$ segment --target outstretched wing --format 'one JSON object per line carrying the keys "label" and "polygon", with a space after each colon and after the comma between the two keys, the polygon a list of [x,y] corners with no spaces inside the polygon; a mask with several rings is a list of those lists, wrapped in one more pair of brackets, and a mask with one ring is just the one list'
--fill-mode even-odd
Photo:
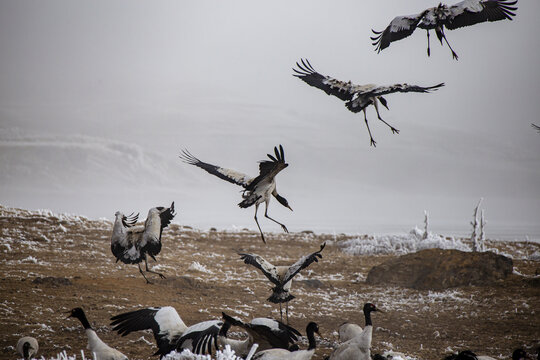
{"label": "outstretched wing", "polygon": [[425,14],[427,12],[423,12],[419,14],[404,16],[398,16],[394,18],[386,28],[385,30],[378,32],[372,29],[375,36],[371,37],[372,43],[378,53],[389,46],[391,42],[398,41],[411,35],[415,30],[418,24]]}
{"label": "outstretched wing", "polygon": [[117,331],[121,336],[125,336],[135,331],[151,329],[159,349],[158,353],[163,355],[167,354],[174,349],[175,339],[183,333],[186,328],[186,326],[176,311],[173,307],[167,306],[168,307],[146,308],[121,314],[111,317],[111,326],[113,326],[113,331]]}
{"label": "outstretched wing", "polygon": [[277,320],[266,318],[253,318],[250,323],[246,323],[222,312],[222,314],[224,321],[232,326],[237,326],[242,328],[248,332],[253,337],[253,341],[259,344],[259,349],[262,350],[269,348],[278,348],[289,349],[289,343],[294,344],[302,334],[295,329]]}
{"label": "outstretched wing", "polygon": [[284,152],[282,145],[280,143],[279,148],[279,151],[277,147],[274,147],[274,151],[275,155],[267,154],[270,160],[263,160],[259,162],[259,175],[250,182],[248,186],[246,186],[246,190],[253,190],[257,184],[261,182],[263,179],[276,176],[279,172],[289,165],[285,163]]}
{"label": "outstretched wing", "polygon": [[297,73],[292,75],[312,86],[321,89],[329,95],[332,95],[337,97],[344,101],[348,101],[351,100],[355,91],[355,85],[350,82],[344,82],[316,72],[307,59],[301,59],[301,64],[296,62],[298,69],[293,68],[293,72]]}
{"label": "outstretched wing", "polygon": [[175,216],[176,215],[174,207],[174,201],[173,201],[170,207],[166,209],[160,213],[161,226],[161,230],[162,230],[167,227]]}
{"label": "outstretched wing", "polygon": [[255,342],[260,341],[259,339],[263,339],[268,342],[271,348],[278,348],[289,349],[289,344],[294,344],[301,335],[298,330],[277,320],[268,318],[253,318],[249,324],[252,330],[254,339]]}
{"label": "outstretched wing", "polygon": [[196,354],[212,354],[212,348],[218,349],[217,346],[217,337],[223,322],[218,320],[211,320],[198,323],[187,328],[183,335],[179,339],[176,346],[176,350],[180,352],[185,349],[188,349]]}
{"label": "outstretched wing", "polygon": [[295,264],[291,265],[285,274],[284,278],[282,283],[285,284],[295,276],[299,272],[303,269],[307,267],[314,262],[318,262],[318,258],[322,258],[321,253],[327,243],[323,243],[320,247],[320,250],[309,255],[305,256],[298,260]]}
{"label": "outstretched wing", "polygon": [[416,85],[410,85],[405,83],[403,84],[396,84],[388,86],[379,86],[370,88],[366,88],[366,90],[362,90],[357,92],[356,96],[363,97],[370,97],[386,95],[387,94],[399,92],[404,93],[411,92],[426,93],[437,90],[439,88],[444,86],[444,83],[440,83],[434,86],[424,87]]}
{"label": "outstretched wing", "polygon": [[229,182],[245,187],[249,185],[251,178],[245,174],[232,170],[224,168],[203,162],[194,156],[187,150],[182,150],[182,153],[178,156],[185,162],[197,166],[203,169],[209,173]]}
{"label": "outstretched wing", "polygon": [[531,126],[535,129],[540,133],[540,126],[536,125],[533,123],[531,123]]}
{"label": "outstretched wing", "polygon": [[517,2],[517,0],[512,1],[506,0],[488,0],[484,1],[480,0],[465,0],[450,6],[448,9],[450,13],[446,20],[445,27],[451,30],[462,27],[488,21],[492,22],[506,19],[511,20],[518,8],[514,6]]}
{"label": "outstretched wing", "polygon": [[279,286],[281,282],[280,282],[276,267],[270,263],[260,256],[255,254],[251,254],[239,253],[244,263],[252,265],[259,269],[271,282]]}

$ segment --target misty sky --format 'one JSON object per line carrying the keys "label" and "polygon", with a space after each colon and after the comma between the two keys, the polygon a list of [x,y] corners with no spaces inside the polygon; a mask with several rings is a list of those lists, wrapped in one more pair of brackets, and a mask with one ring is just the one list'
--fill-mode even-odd
{"label": "misty sky", "polygon": [[[311,230],[362,233],[404,231],[422,223],[424,210],[428,210],[434,231],[468,231],[473,208],[482,196],[489,229],[522,228],[540,235],[540,135],[529,124],[540,124],[540,82],[539,1],[520,0],[515,20],[481,24],[445,33],[460,59],[454,62],[447,46],[441,47],[432,32],[430,59],[426,55],[426,33],[422,29],[377,54],[370,42],[371,29],[383,30],[396,15],[415,14],[438,3],[430,0],[390,1],[85,1],[0,1],[0,205],[65,212],[112,219],[115,211],[140,212],[143,220],[149,207],[175,202],[180,213],[174,222],[205,228],[255,227],[252,209],[239,209],[241,189],[180,161],[177,154],[185,147],[204,161],[256,176],[258,164],[275,145],[283,144],[289,167],[277,176],[278,191],[288,199],[294,213],[273,201],[268,212],[294,231]],[[386,97],[390,110],[382,109],[382,118],[402,131],[396,136],[378,120],[372,106],[367,115],[378,147],[371,147],[362,114],[349,113],[342,101],[291,76],[293,67],[298,59],[307,57],[318,72],[360,84],[388,84],[404,82],[427,86],[445,82],[447,86],[431,94],[393,94]],[[279,227],[264,218],[260,211],[262,230],[279,231]]]}

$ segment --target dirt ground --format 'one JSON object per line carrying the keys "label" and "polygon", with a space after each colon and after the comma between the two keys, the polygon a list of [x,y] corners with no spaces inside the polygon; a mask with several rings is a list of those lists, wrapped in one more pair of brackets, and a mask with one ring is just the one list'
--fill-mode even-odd
{"label": "dirt ground", "polygon": [[[323,359],[336,343],[336,328],[347,319],[363,325],[362,306],[367,301],[374,303],[385,312],[373,314],[374,332],[371,353],[392,349],[420,359],[441,359],[451,351],[468,348],[478,353],[506,359],[517,346],[529,349],[538,346],[540,338],[540,278],[534,277],[540,270],[540,262],[514,258],[514,266],[518,273],[492,287],[464,287],[438,292],[366,285],[365,279],[371,267],[381,263],[392,256],[354,256],[343,253],[334,243],[352,236],[315,234],[308,232],[285,234],[267,234],[267,245],[263,244],[257,232],[245,231],[234,232],[202,231],[173,224],[163,232],[163,249],[153,266],[166,274],[166,280],[151,276],[155,284],[146,284],[135,265],[115,263],[110,247],[111,222],[33,212],[0,207],[0,359],[16,358],[14,347],[21,335],[33,335],[40,342],[40,355],[51,357],[65,349],[70,356],[86,348],[86,337],[77,319],[66,319],[66,312],[77,305],[84,308],[91,323],[105,342],[121,351],[131,359],[152,359],[155,348],[151,333],[139,332],[123,338],[110,330],[110,316],[149,306],[174,306],[187,325],[220,317],[222,311],[246,320],[256,317],[279,317],[279,308],[265,300],[270,294],[270,284],[262,274],[239,259],[238,252],[257,253],[277,265],[294,263],[299,257],[319,249],[320,244],[327,241],[322,260],[306,269],[293,282],[291,293],[297,297],[290,302],[290,324],[305,334],[305,326],[310,321],[318,322],[322,335],[314,359]],[[489,243],[508,254],[534,253],[540,249],[537,243]]]}

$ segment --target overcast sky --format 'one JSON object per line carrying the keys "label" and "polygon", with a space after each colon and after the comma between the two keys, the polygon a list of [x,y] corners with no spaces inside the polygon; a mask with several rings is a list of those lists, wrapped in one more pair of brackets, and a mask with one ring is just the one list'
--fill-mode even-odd
{"label": "overcast sky", "polygon": [[[445,33],[461,59],[454,61],[447,46],[441,47],[432,32],[430,59],[426,55],[426,33],[422,29],[377,54],[370,42],[371,29],[383,30],[395,16],[415,14],[438,3],[430,0],[390,1],[108,1],[0,1],[0,203],[4,205],[111,218],[116,210],[140,212],[143,219],[149,207],[175,202],[180,213],[175,222],[205,228],[255,227],[252,209],[239,209],[240,188],[179,161],[179,150],[186,147],[201,160],[256,176],[258,162],[278,144],[283,144],[289,167],[277,176],[278,191],[288,199],[294,213],[273,202],[268,213],[293,229],[362,233],[404,231],[422,223],[424,210],[428,210],[434,230],[467,231],[475,203],[482,197],[489,229],[499,233],[505,229],[540,234],[540,135],[529,124],[540,124],[540,82],[539,1],[521,0],[515,20],[481,24]],[[394,94],[387,96],[390,110],[382,109],[381,117],[402,131],[397,136],[378,120],[372,107],[367,111],[377,148],[371,147],[362,114],[349,113],[342,101],[291,77],[293,64],[304,56],[320,73],[360,84],[412,83],[425,86],[445,82],[447,86],[431,94]],[[263,230],[280,231],[270,221],[260,220]]]}

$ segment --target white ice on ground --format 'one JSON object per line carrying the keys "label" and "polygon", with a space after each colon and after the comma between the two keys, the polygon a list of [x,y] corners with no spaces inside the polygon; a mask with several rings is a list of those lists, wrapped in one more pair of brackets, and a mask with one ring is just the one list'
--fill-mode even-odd
{"label": "white ice on ground", "polygon": [[190,266],[189,265],[188,270],[192,270],[210,274],[213,274],[213,272],[206,267],[207,266],[201,264],[198,262],[192,262]]}
{"label": "white ice on ground", "polygon": [[407,355],[399,352],[395,352],[390,350],[391,351],[386,351],[382,354],[388,359],[391,360],[416,360],[416,358]]}
{"label": "white ice on ground", "polygon": [[405,254],[414,252],[425,249],[437,248],[444,249],[455,249],[463,251],[471,251],[470,246],[462,241],[462,240],[430,233],[424,238],[424,231],[416,227],[407,234],[379,235],[340,241],[335,244],[345,252],[354,255],[400,254]]}
{"label": "white ice on ground", "polygon": [[207,355],[197,355],[186,349],[182,353],[178,353],[174,351],[164,357],[164,360],[242,360],[241,358],[236,356],[234,351],[230,347],[229,345],[226,345],[225,349],[217,351],[214,357]]}
{"label": "white ice on ground", "polygon": [[[241,358],[236,356],[234,351],[230,347],[229,345],[226,345],[226,348],[222,350],[218,350],[214,356],[206,355],[197,355],[186,349],[182,353],[178,353],[174,351],[164,357],[165,360],[242,360]],[[55,357],[48,358],[48,360],[74,360],[80,359],[85,360],[93,360],[93,357],[88,357],[88,355],[81,351],[81,356],[77,355],[68,355],[66,351],[64,350]],[[38,359],[41,360],[47,360],[44,356]]]}

